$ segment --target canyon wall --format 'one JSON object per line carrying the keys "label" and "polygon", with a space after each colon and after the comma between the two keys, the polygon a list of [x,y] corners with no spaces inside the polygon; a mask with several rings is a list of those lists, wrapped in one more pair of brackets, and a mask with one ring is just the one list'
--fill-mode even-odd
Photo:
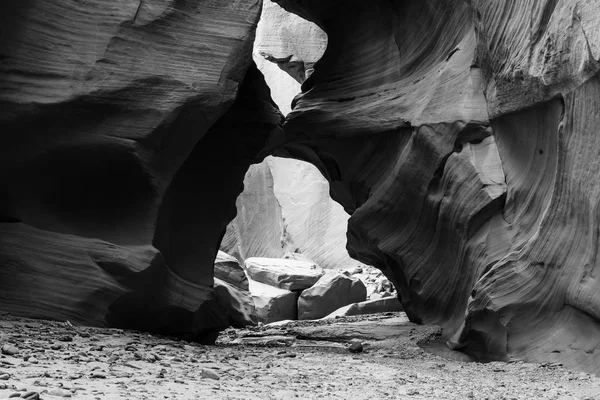
{"label": "canyon wall", "polygon": [[0,41],[0,130],[3,138],[0,154],[0,309],[20,315],[64,320],[84,324],[121,326],[169,333],[209,342],[217,330],[229,326],[235,311],[213,288],[213,263],[227,223],[235,216],[235,202],[248,166],[266,156],[262,151],[281,135],[282,116],[270,98],[269,89],[251,59],[255,30],[261,10],[261,1],[66,1],[33,0],[4,2],[0,7],[2,34]]}
{"label": "canyon wall", "polygon": [[600,3],[594,0],[462,1],[356,1],[278,0],[279,5],[318,24],[328,35],[328,48],[307,79],[284,126],[286,138],[285,155],[313,162],[330,181],[333,196],[352,215],[348,224],[348,248],[352,257],[380,268],[394,282],[411,321],[442,325],[448,344],[485,360],[519,360],[556,362],[598,373],[600,364],[594,352],[600,349],[600,291],[598,253],[599,212],[600,96]]}

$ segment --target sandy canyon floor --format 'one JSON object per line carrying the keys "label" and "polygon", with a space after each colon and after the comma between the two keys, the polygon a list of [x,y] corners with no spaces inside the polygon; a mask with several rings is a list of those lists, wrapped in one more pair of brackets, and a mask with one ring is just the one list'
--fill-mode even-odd
{"label": "sandy canyon floor", "polygon": [[[518,363],[471,363],[464,354],[447,351],[437,341],[439,329],[411,324],[402,312],[321,321],[294,322],[279,326],[267,326],[246,330],[227,330],[220,336],[217,346],[204,346],[155,335],[125,330],[76,327],[67,322],[31,320],[0,315],[0,398],[87,399],[541,399],[600,399],[600,378],[554,365]],[[355,338],[363,345],[363,352],[351,353],[347,347]]]}

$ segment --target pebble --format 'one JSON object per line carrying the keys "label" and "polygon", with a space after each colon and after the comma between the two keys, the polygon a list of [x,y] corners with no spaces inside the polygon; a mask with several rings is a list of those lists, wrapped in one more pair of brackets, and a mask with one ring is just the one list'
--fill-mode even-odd
{"label": "pebble", "polygon": [[363,350],[363,346],[361,342],[359,341],[353,341],[349,347],[348,346],[348,350],[352,353],[361,353]]}
{"label": "pebble", "polygon": [[54,344],[50,346],[50,349],[55,350],[60,350],[64,347],[63,346],[62,344]]}
{"label": "pebble", "polygon": [[4,374],[0,374],[0,380],[8,380],[10,377],[10,375],[6,373],[2,373]]}
{"label": "pebble", "polygon": [[56,388],[48,391],[48,394],[52,396],[63,397],[71,397],[71,393],[69,391],[57,388]]}
{"label": "pebble", "polygon": [[19,353],[19,349],[16,346],[8,344],[6,344],[2,346],[1,350],[2,354],[10,356],[13,356]]}
{"label": "pebble", "polygon": [[14,393],[9,396],[9,398],[22,398],[28,400],[39,400],[40,398],[39,394],[36,392],[27,392],[23,393]]}
{"label": "pebble", "polygon": [[91,378],[102,379],[106,379],[106,374],[99,372],[95,372],[90,375]]}
{"label": "pebble", "polygon": [[59,341],[66,342],[71,342],[73,341],[73,337],[68,335],[63,335],[58,338]]}
{"label": "pebble", "polygon": [[219,380],[221,378],[216,373],[210,370],[206,369],[202,369],[201,372],[201,377],[215,380]]}

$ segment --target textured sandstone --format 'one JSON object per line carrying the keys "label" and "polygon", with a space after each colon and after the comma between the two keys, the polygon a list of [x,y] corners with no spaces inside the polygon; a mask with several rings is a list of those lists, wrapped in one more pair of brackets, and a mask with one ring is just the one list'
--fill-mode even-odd
{"label": "textured sandstone", "polygon": [[270,323],[285,320],[296,320],[298,315],[297,302],[297,294],[291,291],[269,285],[249,279],[250,289],[249,289],[253,299],[259,321],[265,323]]}
{"label": "textured sandstone", "polygon": [[[0,220],[3,224],[0,241],[1,309],[23,315],[68,319],[75,323],[123,326],[176,333],[203,340],[229,324],[219,299],[222,290],[213,291],[213,263],[227,223],[235,216],[234,202],[249,164],[262,160],[261,152],[280,131],[281,115],[272,102],[261,74],[251,63],[252,44],[261,1],[87,1],[83,2],[34,0],[25,2],[9,1],[1,5],[2,37],[0,41],[0,130],[4,136],[0,152]],[[217,156],[226,148],[227,156]]]}
{"label": "textured sandstone", "polygon": [[300,86],[313,71],[314,65],[321,57],[327,45],[327,36],[320,28],[313,23],[287,12],[275,3],[269,1],[265,1],[256,34],[253,53],[253,58],[271,89],[273,99],[285,116],[290,112],[293,98],[300,93]]}
{"label": "textured sandstone", "polygon": [[286,121],[287,155],[313,162],[331,182],[332,194],[352,216],[348,224],[348,248],[352,256],[381,269],[394,282],[410,320],[444,325],[444,334],[454,346],[483,359],[547,361],[600,373],[600,360],[593,354],[600,349],[600,291],[597,232],[600,228],[600,171],[598,167],[600,112],[600,4],[594,0],[469,1],[355,1],[279,0],[280,5],[318,24],[328,34],[328,46]]}

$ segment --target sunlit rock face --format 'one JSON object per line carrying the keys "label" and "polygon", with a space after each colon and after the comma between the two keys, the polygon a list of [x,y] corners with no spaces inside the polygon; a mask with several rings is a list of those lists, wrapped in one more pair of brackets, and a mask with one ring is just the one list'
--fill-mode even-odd
{"label": "sunlit rock face", "polygon": [[600,9],[596,1],[433,1],[354,1],[280,0],[277,4],[318,24],[328,34],[328,48],[302,87],[303,93],[285,122],[287,155],[315,163],[331,183],[333,196],[352,214],[348,226],[348,248],[352,256],[381,269],[396,285],[408,316],[414,321],[443,325],[449,344],[484,359],[550,361],[599,373],[600,359],[593,354],[600,349],[600,292],[598,254],[600,174],[600,131]]}
{"label": "sunlit rock face", "polygon": [[[237,200],[237,216],[229,225],[220,248],[242,261],[249,257],[263,257],[280,258],[289,252],[302,253],[324,268],[348,268],[356,266],[358,262],[350,258],[346,249],[346,229],[349,216],[340,205],[332,200],[329,194],[329,183],[313,165],[297,160],[269,157],[260,164],[251,166],[244,180],[244,190]],[[253,53],[253,57],[271,90],[272,98],[285,116],[290,111],[292,100],[300,91],[300,85],[312,72],[314,64],[323,54],[327,43],[326,34],[313,23],[286,11],[271,1],[266,1],[258,24]]]}
{"label": "sunlit rock face", "polygon": [[327,36],[317,25],[285,10],[272,1],[265,1],[257,30],[254,44],[253,57],[259,69],[263,74],[271,90],[273,99],[278,105],[282,113],[286,116],[290,111],[293,98],[300,92],[300,86],[313,71],[315,62],[320,59],[327,45]]}
{"label": "sunlit rock face", "polygon": [[221,244],[222,250],[242,260],[252,257],[282,258],[286,253],[300,253],[317,263],[321,267],[330,269],[339,268],[345,269],[361,265],[358,261],[351,259],[346,248],[346,235],[348,215],[339,204],[333,201],[329,194],[329,184],[316,167],[303,161],[268,156],[262,163],[250,167],[244,179],[244,190],[237,199],[237,217],[228,225],[226,234]]}
{"label": "sunlit rock face", "polygon": [[227,223],[235,216],[235,200],[249,164],[262,160],[261,152],[280,133],[281,115],[270,99],[268,87],[250,58],[262,1],[84,1],[4,1],[0,9],[2,36],[0,40],[0,128],[3,137],[0,160],[0,309],[22,315],[161,331],[203,340],[229,324],[219,294],[213,291],[213,263]]}

